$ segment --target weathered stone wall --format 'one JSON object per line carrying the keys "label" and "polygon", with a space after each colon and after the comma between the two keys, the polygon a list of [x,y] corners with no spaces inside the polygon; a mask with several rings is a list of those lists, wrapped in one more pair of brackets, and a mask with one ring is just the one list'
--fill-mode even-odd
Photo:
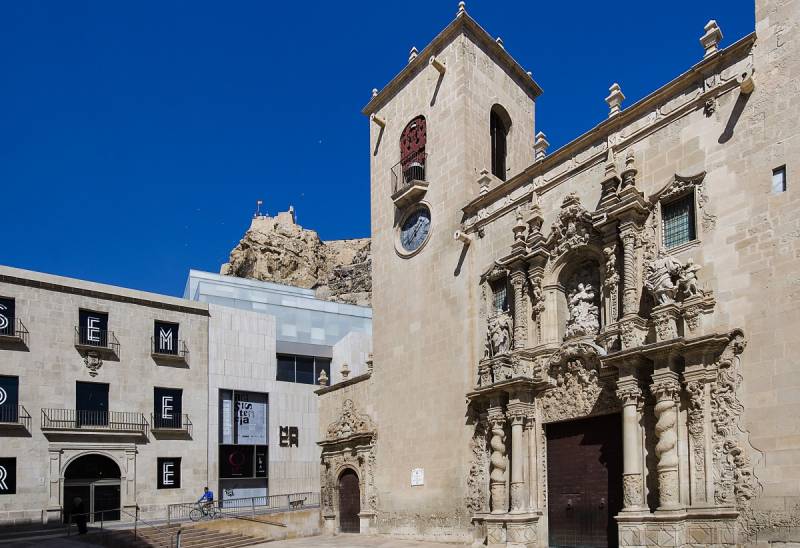
{"label": "weathered stone wall", "polygon": [[231,252],[229,262],[222,265],[221,274],[279,283],[316,290],[318,298],[369,307],[371,299],[371,258],[369,238],[322,241],[314,230],[305,229],[295,222],[294,213],[291,209],[274,217],[260,216],[253,218],[251,225],[240,242]]}

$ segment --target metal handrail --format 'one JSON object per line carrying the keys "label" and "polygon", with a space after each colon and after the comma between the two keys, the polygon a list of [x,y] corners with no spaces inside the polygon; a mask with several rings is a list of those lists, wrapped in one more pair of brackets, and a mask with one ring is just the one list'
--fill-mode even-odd
{"label": "metal handrail", "polygon": [[[284,510],[296,510],[311,507],[318,507],[320,503],[320,493],[314,492],[297,493],[235,499],[228,499],[216,500],[210,503],[214,507],[221,517],[235,517],[245,514],[254,515]],[[189,513],[197,506],[197,501],[167,505],[167,523],[183,521],[189,518]]]}
{"label": "metal handrail", "polygon": [[427,152],[421,151],[407,155],[391,168],[392,180],[392,194],[394,195],[408,187],[415,181],[426,181]]}
{"label": "metal handrail", "polygon": [[188,414],[182,414],[172,419],[166,419],[157,416],[153,413],[150,413],[151,419],[150,423],[152,431],[161,430],[178,430],[186,432],[190,437],[192,434],[193,424],[190,420]]}
{"label": "metal handrail", "polygon": [[174,349],[175,350],[169,351],[158,349],[156,345],[155,337],[151,335],[151,356],[158,356],[178,358],[188,361],[189,354],[189,350],[185,340],[181,339],[178,339]]}
{"label": "metal handrail", "polygon": [[90,512],[74,514],[70,514],[70,519],[67,523],[67,536],[71,536],[72,526],[75,522],[75,517],[84,516],[92,516],[100,514],[100,528],[101,532],[105,530],[104,525],[104,513],[119,512],[120,515],[125,514],[133,518],[134,539],[138,539],[139,535],[138,523],[140,522],[150,528],[158,531],[167,536],[170,540],[170,546],[174,547],[176,538],[180,535],[180,529],[174,533],[157,525],[139,517],[139,508],[137,504],[134,515],[123,508],[119,508]]}
{"label": "metal handrail", "polygon": [[31,416],[23,405],[19,404],[15,406],[11,405],[0,405],[0,424],[10,424],[21,425],[30,431],[31,423]]}
{"label": "metal handrail", "polygon": [[60,430],[103,430],[125,432],[139,432],[146,436],[148,431],[149,425],[143,413],[135,412],[101,411],[92,411],[86,410],[41,408],[41,429]]}
{"label": "metal handrail", "polygon": [[27,346],[28,342],[29,332],[23,323],[20,318],[12,317],[6,326],[0,329],[0,336],[15,338],[17,339]]}
{"label": "metal handrail", "polygon": [[[91,333],[87,327],[75,326],[75,346],[111,350],[115,355],[119,356],[120,344],[113,331],[105,330],[97,330],[93,329]],[[91,338],[90,333],[92,337],[96,337],[96,339]]]}

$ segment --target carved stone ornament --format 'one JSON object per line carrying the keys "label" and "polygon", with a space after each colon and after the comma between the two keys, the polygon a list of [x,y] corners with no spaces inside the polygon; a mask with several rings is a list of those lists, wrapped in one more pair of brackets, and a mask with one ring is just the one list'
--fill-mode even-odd
{"label": "carved stone ornament", "polygon": [[645,277],[644,286],[652,297],[656,305],[669,304],[699,295],[701,292],[698,286],[697,272],[702,269],[690,258],[683,265],[671,255],[661,253],[655,259],[648,261],[645,267]]}
{"label": "carved stone ornament", "polygon": [[602,349],[588,343],[581,342],[564,344],[550,359],[550,375],[555,385],[536,398],[540,406],[542,422],[550,422],[612,412],[619,410],[619,403],[610,382],[604,382],[599,376],[600,362],[598,356],[604,353]]}
{"label": "carved stone ornament", "polygon": [[693,481],[693,496],[698,499],[705,500],[706,496],[705,469],[705,394],[703,382],[695,380],[686,383],[686,391],[689,397],[688,414],[688,431],[691,443],[691,449],[693,465],[692,475]]}
{"label": "carved stone ornament", "polygon": [[699,213],[703,230],[707,232],[713,230],[716,223],[716,216],[708,211],[708,197],[706,192],[704,183],[706,172],[704,171],[695,175],[687,176],[683,176],[676,174],[673,177],[663,188],[650,197],[651,203],[664,202],[687,194],[693,191],[696,196]]}
{"label": "carved stone ornament", "polygon": [[365,414],[357,414],[353,400],[347,399],[343,404],[341,415],[337,421],[329,425],[327,432],[327,440],[334,440],[344,438],[358,434],[373,434],[375,431],[375,427],[371,418]]}
{"label": "carved stone ornament", "polygon": [[747,446],[746,437],[740,423],[744,408],[738,393],[742,380],[739,357],[746,344],[742,333],[737,331],[732,334],[730,342],[721,355],[717,365],[717,379],[712,385],[711,398],[711,413],[714,478],[714,496],[716,504],[736,506],[740,509],[747,507],[756,494],[756,484],[750,459],[746,450]]}
{"label": "carved stone ornament", "polygon": [[484,512],[488,510],[489,452],[487,448],[487,424],[484,416],[476,420],[473,436],[470,442],[471,457],[469,473],[467,480],[467,496],[466,505],[471,513]]}
{"label": "carved stone ornament", "polygon": [[636,473],[634,474],[627,474],[623,476],[623,503],[625,508],[639,507],[642,502],[642,477],[640,473]]}
{"label": "carved stone ornament", "polygon": [[509,313],[499,313],[492,316],[488,319],[487,338],[485,346],[485,358],[491,358],[507,354],[511,350],[512,344],[512,332],[513,322]]}
{"label": "carved stone ornament", "polygon": [[84,363],[89,371],[89,375],[93,377],[97,376],[99,369],[103,366],[103,361],[99,355],[94,352],[88,352],[83,358]]}
{"label": "carved stone ornament", "polygon": [[596,335],[599,330],[599,308],[596,303],[597,297],[594,287],[589,283],[578,283],[576,288],[570,294],[568,298],[568,304],[569,316],[566,327],[565,338],[569,338],[588,335]]}
{"label": "carved stone ornament", "polygon": [[590,214],[582,205],[577,193],[569,193],[563,200],[560,213],[551,228],[551,233],[547,240],[546,245],[556,256],[589,243],[593,233],[593,228]]}

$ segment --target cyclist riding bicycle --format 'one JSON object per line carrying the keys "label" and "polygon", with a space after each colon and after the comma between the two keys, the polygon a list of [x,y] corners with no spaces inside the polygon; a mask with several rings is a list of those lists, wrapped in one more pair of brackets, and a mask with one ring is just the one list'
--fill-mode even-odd
{"label": "cyclist riding bicycle", "polygon": [[214,500],[214,495],[212,491],[206,486],[203,494],[198,501],[205,514],[213,506]]}

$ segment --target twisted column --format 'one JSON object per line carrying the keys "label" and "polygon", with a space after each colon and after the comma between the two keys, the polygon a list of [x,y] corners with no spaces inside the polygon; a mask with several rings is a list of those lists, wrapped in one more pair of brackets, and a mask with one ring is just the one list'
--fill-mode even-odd
{"label": "twisted column", "polygon": [[624,382],[620,381],[617,396],[622,404],[623,450],[623,494],[624,510],[641,510],[643,506],[642,458],[641,437],[639,425],[638,407],[641,401],[642,390],[638,387],[635,379],[630,379]]}
{"label": "twisted column", "polygon": [[628,314],[635,314],[638,310],[638,300],[636,264],[636,256],[635,252],[636,236],[633,226],[630,225],[623,228],[621,233],[621,237],[623,244],[623,315]]}
{"label": "twisted column", "polygon": [[514,328],[514,348],[525,348],[527,341],[527,318],[524,288],[526,277],[525,266],[517,263],[511,273],[510,279],[514,294],[514,308],[513,312]]}
{"label": "twisted column", "polygon": [[504,428],[505,420],[500,410],[500,416],[494,416],[490,417],[491,431],[490,448],[491,446],[490,468],[491,513],[505,513],[507,508],[506,503],[507,499],[506,492],[505,475],[507,467],[505,439],[506,441],[506,436]]}
{"label": "twisted column", "polygon": [[655,430],[658,441],[655,450],[658,460],[659,510],[670,510],[679,507],[679,493],[677,433],[677,408],[676,404],[680,387],[677,381],[675,373],[669,372],[652,384],[651,390],[657,400],[654,410],[657,420]]}

